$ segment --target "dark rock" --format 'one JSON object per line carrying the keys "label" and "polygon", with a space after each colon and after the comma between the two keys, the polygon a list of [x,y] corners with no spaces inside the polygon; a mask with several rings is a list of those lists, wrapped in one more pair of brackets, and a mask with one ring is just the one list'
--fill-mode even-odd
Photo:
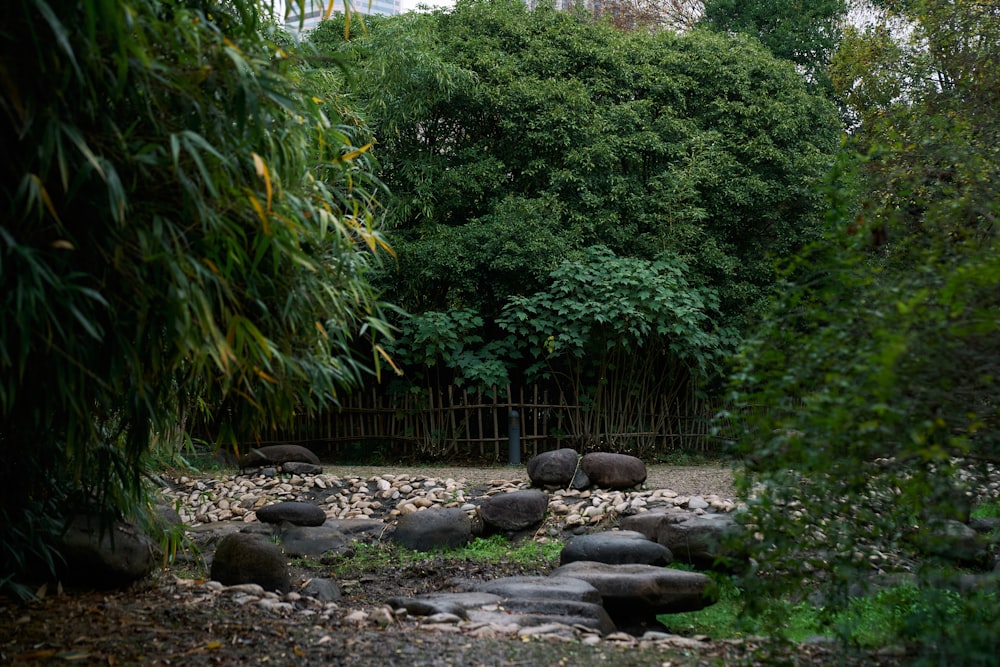
{"label": "dark rock", "polygon": [[580,462],[581,468],[595,486],[608,489],[623,489],[641,486],[647,476],[646,465],[639,459],[629,455],[604,452],[593,452],[585,455]]}
{"label": "dark rock", "polygon": [[102,527],[99,517],[79,515],[72,520],[58,542],[58,549],[64,561],[59,568],[59,575],[65,582],[76,585],[103,588],[123,587],[147,576],[161,563],[162,555],[159,545],[133,523],[117,521]]}
{"label": "dark rock", "polygon": [[554,622],[560,622],[567,625],[580,625],[608,634],[617,631],[616,626],[604,607],[596,603],[557,599],[535,598],[512,598],[503,600],[501,604],[505,613],[516,615],[518,624],[527,627]]}
{"label": "dark rock", "polygon": [[308,556],[315,557],[343,553],[349,548],[352,542],[341,531],[329,526],[284,526],[280,532],[280,538],[283,549],[287,555],[295,557]]}
{"label": "dark rock", "polygon": [[262,522],[275,524],[285,522],[301,526],[322,526],[326,520],[326,513],[316,505],[311,503],[294,501],[285,501],[276,503],[259,508],[256,512],[257,519]]}
{"label": "dark rock", "polygon": [[620,630],[636,633],[659,627],[656,615],[700,610],[714,603],[717,598],[717,590],[713,581],[704,574],[642,564],[630,564],[614,565],[593,562],[577,561],[557,568],[552,574],[552,578],[569,577],[583,580],[591,584],[600,592],[605,608]]}
{"label": "dark rock", "polygon": [[164,498],[159,498],[153,503],[151,516],[153,527],[163,533],[169,533],[179,528],[183,527],[183,522],[179,514],[173,505]]}
{"label": "dark rock", "polygon": [[486,499],[478,508],[478,513],[487,527],[503,531],[517,531],[536,526],[543,520],[548,507],[548,496],[541,490],[525,490],[506,493],[497,494]]}
{"label": "dark rock", "polygon": [[573,537],[565,545],[560,556],[560,565],[578,561],[591,561],[610,564],[638,563],[652,565],[666,565],[673,561],[670,549],[649,539],[641,533],[630,531],[609,531]]}
{"label": "dark rock", "polygon": [[576,490],[583,490],[589,488],[591,485],[591,481],[582,468],[578,468],[575,473],[571,483],[572,488]]}
{"label": "dark rock", "polygon": [[470,620],[516,623],[525,627],[557,622],[567,625],[583,625],[605,634],[616,631],[615,625],[602,606],[600,593],[588,583],[568,577],[515,576],[473,584],[475,590],[496,595],[501,598],[502,616],[494,612],[485,614],[481,612],[470,613]]}
{"label": "dark rock", "polygon": [[570,577],[512,576],[485,582],[477,582],[473,584],[474,590],[499,596],[507,599],[526,598],[561,599],[600,604],[602,600],[600,593],[595,587],[582,580],[577,580]]}
{"label": "dark rock", "polygon": [[291,462],[301,462],[317,465],[321,464],[318,458],[310,449],[297,445],[287,444],[283,445],[274,445],[251,449],[247,454],[240,459],[240,468],[247,468],[269,466],[275,466]]}
{"label": "dark rock", "polygon": [[225,536],[219,543],[211,567],[211,578],[225,585],[255,583],[270,591],[287,592],[290,588],[290,577],[285,557],[279,548],[261,535],[245,533],[236,533]]}
{"label": "dark rock", "polygon": [[579,455],[576,450],[569,448],[563,448],[556,450],[541,453],[529,460],[527,464],[527,473],[529,478],[534,486],[566,487],[570,485],[578,468]]}
{"label": "dark rock", "polygon": [[301,587],[300,594],[311,597],[322,602],[335,602],[340,600],[342,596],[339,586],[334,582],[328,579],[322,578],[312,578],[307,581],[304,586]]}
{"label": "dark rock", "polygon": [[969,520],[968,525],[979,533],[989,533],[995,530],[1000,530],[1000,517],[974,517]]}
{"label": "dark rock", "polygon": [[433,508],[405,515],[400,518],[393,538],[407,548],[419,551],[428,551],[438,548],[455,548],[463,546],[471,540],[471,522],[467,514],[458,508]]}
{"label": "dark rock", "polygon": [[946,558],[959,563],[975,565],[985,562],[987,555],[987,549],[984,539],[972,528],[967,525],[956,520],[944,520],[931,527],[926,527],[920,532],[913,535],[911,539],[924,553],[942,558]]}
{"label": "dark rock", "polygon": [[321,465],[310,463],[295,461],[290,461],[282,464],[282,469],[285,473],[304,475],[314,475],[322,473],[323,469]]}
{"label": "dark rock", "polygon": [[733,538],[742,530],[732,514],[706,514],[698,515],[686,512],[648,512],[623,518],[619,525],[624,529],[637,531],[670,549],[675,560],[691,564],[700,569],[730,569],[737,564],[745,561],[746,557],[732,550]]}

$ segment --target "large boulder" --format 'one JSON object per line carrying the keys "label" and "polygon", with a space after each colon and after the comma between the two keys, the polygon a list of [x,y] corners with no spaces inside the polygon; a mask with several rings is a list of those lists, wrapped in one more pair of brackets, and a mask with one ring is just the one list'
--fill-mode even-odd
{"label": "large boulder", "polygon": [[563,448],[556,450],[541,453],[529,460],[527,464],[527,474],[533,486],[552,487],[565,487],[570,486],[578,469],[579,455],[575,449],[569,448]]}
{"label": "large boulder", "polygon": [[640,563],[651,565],[666,565],[673,561],[670,549],[649,539],[641,533],[630,531],[608,531],[574,537],[565,544],[560,556],[560,565],[578,561],[591,561],[610,564]]}
{"label": "large boulder", "polygon": [[733,539],[742,530],[732,514],[696,514],[688,512],[661,512],[650,512],[624,517],[619,525],[623,529],[636,531],[670,549],[676,561],[692,564],[699,569],[730,569],[746,559],[732,549]]}
{"label": "large boulder", "polygon": [[290,462],[310,463],[318,466],[320,462],[318,458],[311,450],[299,445],[285,444],[281,445],[274,445],[251,449],[239,462],[241,468],[249,468],[281,465]]}
{"label": "large boulder", "polygon": [[255,583],[270,591],[288,592],[291,582],[287,563],[284,555],[280,549],[262,535],[247,533],[233,533],[222,538],[216,549],[211,568],[211,578],[225,585]]}
{"label": "large boulder", "polygon": [[79,515],[72,519],[59,541],[58,548],[64,562],[59,566],[59,576],[68,583],[87,587],[108,588],[123,587],[150,574],[162,560],[162,553],[159,545],[133,523],[118,521],[104,525],[97,516]]}
{"label": "large boulder", "polygon": [[714,582],[704,574],[642,564],[626,564],[616,565],[583,561],[576,561],[559,567],[551,574],[552,578],[567,577],[582,580],[590,584],[600,592],[605,608],[619,629],[627,632],[640,633],[652,628],[661,627],[656,619],[656,615],[700,610],[714,603],[717,598],[717,590]]}
{"label": "large boulder", "polygon": [[313,503],[293,501],[284,501],[265,506],[256,510],[256,518],[263,523],[280,524],[286,522],[300,526],[322,526],[327,518],[325,512],[319,507]]}
{"label": "large boulder", "polygon": [[613,489],[625,489],[639,486],[646,480],[647,472],[645,464],[639,459],[629,455],[605,452],[593,452],[583,456],[580,462],[580,467],[587,476],[592,484],[600,488]]}
{"label": "large boulder", "polygon": [[432,508],[400,516],[394,536],[394,539],[404,547],[418,551],[428,551],[439,548],[458,548],[468,543],[472,536],[472,523],[467,514],[459,508]]}
{"label": "large boulder", "polygon": [[548,507],[548,496],[541,490],[524,490],[505,493],[501,493],[488,497],[478,508],[478,513],[486,527],[494,530],[515,532],[536,526],[542,522]]}

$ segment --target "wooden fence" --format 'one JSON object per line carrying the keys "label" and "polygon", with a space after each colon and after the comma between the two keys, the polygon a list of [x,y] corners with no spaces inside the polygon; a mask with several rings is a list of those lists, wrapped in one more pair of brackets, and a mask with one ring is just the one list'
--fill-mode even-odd
{"label": "wooden fence", "polygon": [[568,402],[564,394],[535,385],[515,388],[509,386],[485,391],[472,391],[451,386],[439,391],[397,395],[384,394],[375,389],[344,398],[341,408],[312,418],[302,418],[289,429],[277,429],[267,441],[308,443],[332,453],[354,446],[373,443],[390,448],[394,455],[436,459],[453,458],[475,458],[503,463],[508,459],[509,417],[515,410],[519,414],[522,457],[529,458],[539,452],[571,446],[581,451],[618,451],[644,457],[678,449],[708,452],[719,448],[731,426],[712,421],[718,405],[691,397],[647,404],[655,414],[637,414],[613,422],[629,424],[617,432],[581,433],[581,424],[594,422],[583,419],[587,408]]}

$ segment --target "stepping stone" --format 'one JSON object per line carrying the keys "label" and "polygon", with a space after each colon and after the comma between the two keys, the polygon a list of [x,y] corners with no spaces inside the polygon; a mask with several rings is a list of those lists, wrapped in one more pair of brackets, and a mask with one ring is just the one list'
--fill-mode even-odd
{"label": "stepping stone", "polygon": [[497,494],[489,497],[479,506],[478,513],[486,527],[502,531],[518,531],[537,526],[543,520],[548,507],[548,496],[542,490],[524,490]]}
{"label": "stepping stone", "polygon": [[541,453],[529,460],[527,464],[527,474],[533,486],[566,487],[573,481],[578,468],[579,460],[579,453],[574,449],[566,448]]}
{"label": "stepping stone", "polygon": [[646,480],[647,472],[645,464],[638,458],[623,454],[603,452],[595,452],[584,455],[580,462],[580,466],[593,485],[601,488],[612,489],[625,489],[639,486]]}
{"label": "stepping stone", "polygon": [[515,623],[523,627],[535,627],[552,623],[560,623],[568,626],[579,625],[593,629],[603,634],[609,634],[617,630],[613,621],[601,604],[601,597],[597,590],[586,582],[566,577],[521,576],[504,578],[491,581],[470,583],[478,591],[500,596],[500,610],[469,610],[469,619],[478,622]]}
{"label": "stepping stone", "polygon": [[619,629],[635,634],[661,626],[656,619],[656,615],[700,610],[714,603],[717,598],[716,584],[704,574],[642,564],[628,564],[614,565],[594,562],[578,561],[558,567],[552,574],[553,578],[570,577],[588,582],[600,592],[606,610]]}
{"label": "stepping stone", "polygon": [[574,537],[565,544],[560,556],[560,565],[578,561],[591,561],[609,564],[637,563],[660,566],[669,564],[673,559],[670,549],[649,539],[641,533],[633,531],[608,531]]}
{"label": "stepping stone", "polygon": [[473,590],[498,595],[504,598],[538,598],[571,600],[601,604],[602,599],[600,593],[595,587],[584,581],[567,577],[557,579],[550,576],[511,576],[490,581],[472,583]]}
{"label": "stepping stone", "polygon": [[472,536],[472,523],[467,514],[459,508],[433,508],[401,516],[393,538],[406,548],[424,552],[439,548],[458,548],[468,543]]}
{"label": "stepping stone", "polygon": [[452,614],[465,621],[469,618],[468,610],[489,607],[497,607],[501,601],[501,596],[486,593],[474,592],[462,593],[433,593],[410,597],[395,597],[386,601],[393,609],[405,608],[409,614],[416,616],[433,616],[437,614]]}
{"label": "stepping stone", "polygon": [[557,623],[566,626],[580,626],[592,629],[604,635],[616,632],[618,628],[606,610],[600,604],[559,600],[533,599],[508,599],[501,603],[502,611],[469,611],[469,619],[476,622],[515,623],[524,628],[542,626]]}
{"label": "stepping stone", "polygon": [[650,512],[624,517],[620,523],[622,528],[639,532],[669,549],[677,561],[691,564],[700,569],[730,569],[737,564],[746,561],[746,556],[733,551],[731,539],[742,529],[731,514],[697,514],[676,512]]}
{"label": "stepping stone", "polygon": [[327,518],[325,512],[315,504],[295,501],[285,501],[276,503],[259,508],[256,512],[257,519],[263,523],[279,524],[285,522],[300,526],[320,526],[324,524]]}

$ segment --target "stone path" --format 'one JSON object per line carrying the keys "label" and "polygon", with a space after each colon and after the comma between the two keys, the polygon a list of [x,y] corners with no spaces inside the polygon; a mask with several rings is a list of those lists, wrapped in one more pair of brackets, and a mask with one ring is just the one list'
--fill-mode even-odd
{"label": "stone path", "polygon": [[[163,492],[164,500],[176,510],[195,536],[216,538],[230,532],[250,530],[267,534],[273,529],[262,524],[257,513],[276,503],[296,502],[313,504],[325,515],[327,525],[344,531],[349,524],[363,527],[366,534],[391,531],[402,516],[434,508],[449,508],[476,517],[480,505],[495,495],[526,490],[530,486],[522,469],[497,470],[504,474],[487,479],[481,471],[457,477],[439,477],[382,470],[368,476],[328,470],[317,474],[280,474],[273,470],[208,478],[179,476]],[[253,605],[279,615],[300,615],[315,622],[364,626],[409,623],[421,629],[463,633],[474,637],[541,636],[578,639],[592,645],[601,642],[653,642],[679,646],[695,641],[655,631],[644,633],[642,637],[611,631],[605,622],[582,622],[567,614],[562,623],[557,613],[539,623],[537,609],[515,621],[507,611],[490,612],[500,604],[492,600],[457,613],[411,614],[412,605],[386,606],[369,609],[348,609],[337,600],[303,594],[304,588],[280,595],[253,585],[224,586],[214,581],[204,582],[176,579],[170,586],[197,604]],[[732,512],[738,503],[717,494],[689,495],[646,485],[642,489],[622,491],[557,489],[549,491],[546,520],[532,535],[539,542],[565,539],[612,527],[623,517],[654,511],[696,515]]]}

